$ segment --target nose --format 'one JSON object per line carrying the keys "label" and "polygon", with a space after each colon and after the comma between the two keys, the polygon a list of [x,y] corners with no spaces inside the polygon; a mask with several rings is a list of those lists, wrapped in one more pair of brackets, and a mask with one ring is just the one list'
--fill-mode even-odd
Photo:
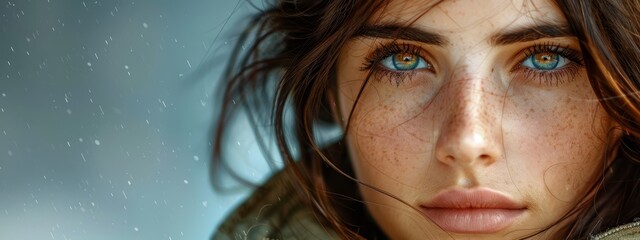
{"label": "nose", "polygon": [[501,111],[504,100],[504,94],[499,94],[489,77],[467,75],[451,81],[443,91],[447,91],[439,96],[444,96],[442,108],[444,117],[436,145],[435,153],[438,160],[448,165],[457,166],[481,165],[488,166],[492,164],[502,157],[503,146],[502,142]]}

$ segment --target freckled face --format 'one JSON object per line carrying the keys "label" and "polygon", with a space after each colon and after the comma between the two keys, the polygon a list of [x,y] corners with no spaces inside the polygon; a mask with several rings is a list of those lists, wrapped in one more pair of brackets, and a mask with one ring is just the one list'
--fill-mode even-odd
{"label": "freckled face", "polygon": [[[489,0],[475,1],[445,1],[428,10],[405,6],[425,6],[429,1],[396,1],[371,18],[370,26],[400,26],[413,20],[412,29],[433,34],[438,38],[420,38],[413,34],[386,36],[383,28],[355,37],[342,49],[337,66],[339,107],[345,124],[350,119],[347,137],[353,166],[358,179],[396,196],[404,203],[362,186],[360,190],[369,211],[387,235],[394,239],[512,239],[536,232],[553,224],[574,207],[593,181],[603,161],[609,139],[607,133],[614,125],[597,102],[583,66],[577,38],[566,34],[521,38],[523,34],[508,34],[539,26],[567,26],[559,9],[547,1]],[[479,190],[497,193],[519,207],[518,213],[492,228],[481,225],[461,229],[446,216],[437,219],[423,211],[439,195],[453,191],[473,191]],[[368,74],[372,75],[357,103],[353,115],[348,116]],[[460,215],[461,221],[479,221],[472,215]],[[554,227],[538,237],[547,238],[558,228]],[[483,218],[493,219],[489,210]]]}

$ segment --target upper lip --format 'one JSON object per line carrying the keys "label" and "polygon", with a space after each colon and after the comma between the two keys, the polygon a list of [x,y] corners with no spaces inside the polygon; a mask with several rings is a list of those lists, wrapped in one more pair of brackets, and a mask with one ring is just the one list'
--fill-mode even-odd
{"label": "upper lip", "polygon": [[501,193],[494,190],[483,188],[475,188],[473,189],[453,189],[442,192],[438,194],[432,199],[426,203],[421,205],[422,208],[433,209],[511,209],[515,210],[520,209],[526,209],[525,205],[517,202],[504,194]]}

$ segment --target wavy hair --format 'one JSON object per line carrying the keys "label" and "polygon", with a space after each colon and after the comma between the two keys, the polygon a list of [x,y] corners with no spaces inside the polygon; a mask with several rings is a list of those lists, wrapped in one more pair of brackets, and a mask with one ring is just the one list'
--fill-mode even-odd
{"label": "wavy hair", "polygon": [[[219,119],[215,127],[212,172],[213,177],[221,171],[229,171],[227,159],[223,159],[223,144],[226,130],[237,110],[247,112],[257,135],[261,135],[256,126],[267,121],[272,125],[280,155],[286,166],[285,170],[301,197],[326,227],[333,229],[345,239],[376,239],[385,237],[368,214],[356,190],[360,182],[354,178],[345,144],[341,140],[329,146],[321,147],[313,125],[320,123],[335,124],[328,97],[336,88],[335,64],[342,46],[364,26],[374,12],[385,7],[388,1],[378,0],[280,0],[254,16],[240,36],[222,82],[223,100]],[[577,1],[555,1],[566,18],[571,29],[579,40],[590,82],[602,106],[613,120],[618,123],[624,135],[618,140],[609,143],[610,149],[604,157],[614,159],[605,163],[597,179],[574,209],[556,223],[565,225],[560,232],[561,238],[574,239],[585,238],[614,226],[631,221],[640,214],[640,100],[638,96],[640,84],[640,4],[632,1],[575,0]],[[295,125],[287,124],[286,119],[289,112],[295,120]],[[269,138],[258,136],[258,140],[262,147]]]}

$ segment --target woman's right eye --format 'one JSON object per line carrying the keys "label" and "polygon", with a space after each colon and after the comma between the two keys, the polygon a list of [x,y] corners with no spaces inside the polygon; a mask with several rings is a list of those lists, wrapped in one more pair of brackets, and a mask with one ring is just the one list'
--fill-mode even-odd
{"label": "woman's right eye", "polygon": [[434,66],[425,59],[426,53],[421,47],[411,44],[404,44],[392,43],[380,46],[367,56],[365,60],[364,65],[361,69],[363,71],[371,71],[377,79],[381,80],[384,79],[388,80],[393,84],[398,86],[406,81],[411,79],[417,74],[421,74],[429,72],[434,72]]}
{"label": "woman's right eye", "polygon": [[388,70],[393,71],[410,71],[423,69],[427,69],[431,67],[429,63],[423,58],[416,54],[405,52],[397,53],[388,56],[380,61],[380,65],[381,65]]}

